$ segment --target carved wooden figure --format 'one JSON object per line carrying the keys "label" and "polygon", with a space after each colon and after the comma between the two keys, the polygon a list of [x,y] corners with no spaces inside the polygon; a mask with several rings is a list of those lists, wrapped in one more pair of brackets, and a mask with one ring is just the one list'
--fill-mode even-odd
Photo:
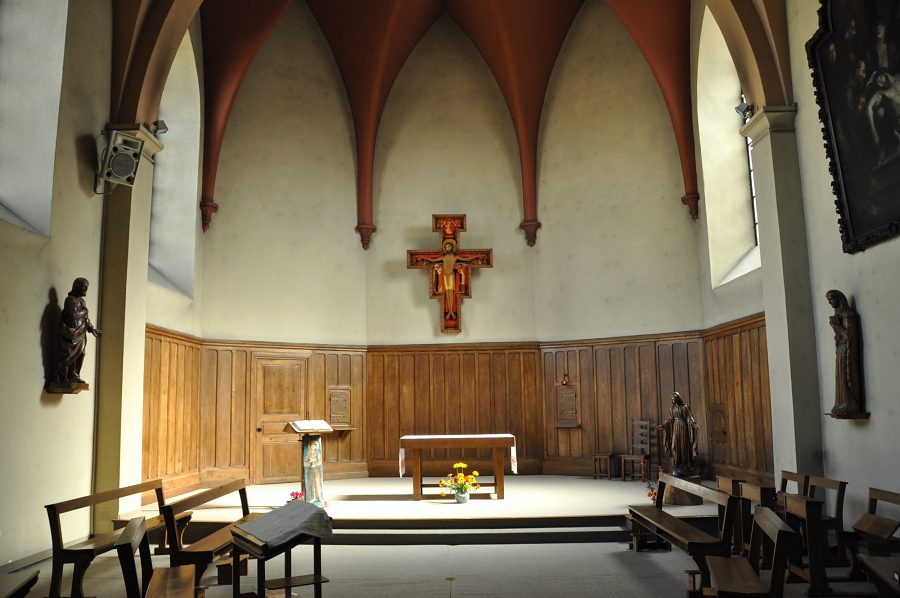
{"label": "carved wooden figure", "polygon": [[859,316],[855,309],[851,307],[845,295],[839,290],[831,290],[826,293],[826,298],[835,311],[829,318],[829,323],[834,332],[836,353],[835,376],[835,402],[829,415],[839,419],[855,419],[866,418],[870,415],[865,412],[860,354],[860,339]]}
{"label": "carved wooden figure", "polygon": [[441,332],[457,333],[461,331],[461,319],[460,308],[462,299],[471,297],[471,268],[492,267],[492,249],[459,250],[459,232],[466,231],[466,218],[465,214],[449,215],[434,214],[432,218],[433,222],[432,232],[440,232],[441,240],[440,249],[435,251],[423,250],[407,250],[407,268],[412,269],[430,268],[432,272],[430,297],[441,299]]}
{"label": "carved wooden figure", "polygon": [[79,277],[73,281],[72,289],[65,300],[59,325],[55,371],[52,375],[52,379],[47,381],[46,390],[51,393],[74,393],[88,389],[88,384],[79,376],[84,358],[87,333],[91,334],[97,338],[101,337],[102,333],[94,327],[89,318],[85,298],[89,283],[87,279]]}

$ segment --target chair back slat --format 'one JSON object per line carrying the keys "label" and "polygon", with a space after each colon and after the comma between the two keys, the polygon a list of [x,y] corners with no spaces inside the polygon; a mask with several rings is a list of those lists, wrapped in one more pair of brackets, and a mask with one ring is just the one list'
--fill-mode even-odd
{"label": "chair back slat", "polygon": [[795,472],[783,470],[781,472],[780,492],[783,493],[787,492],[787,485],[790,480],[796,483],[798,487],[797,494],[807,496],[809,489],[809,476]]}

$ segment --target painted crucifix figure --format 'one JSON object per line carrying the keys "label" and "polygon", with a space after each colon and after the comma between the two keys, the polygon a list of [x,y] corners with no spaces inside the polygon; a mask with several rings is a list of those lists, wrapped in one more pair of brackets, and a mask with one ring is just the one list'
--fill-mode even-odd
{"label": "painted crucifix figure", "polygon": [[439,250],[407,250],[407,268],[412,269],[430,269],[432,274],[431,279],[430,296],[441,300],[441,331],[451,333],[461,332],[461,320],[460,311],[462,299],[471,297],[471,268],[492,267],[492,249],[459,250],[459,233],[466,231],[466,216],[462,214],[451,215],[435,214],[432,218],[432,232],[439,232],[441,241]]}

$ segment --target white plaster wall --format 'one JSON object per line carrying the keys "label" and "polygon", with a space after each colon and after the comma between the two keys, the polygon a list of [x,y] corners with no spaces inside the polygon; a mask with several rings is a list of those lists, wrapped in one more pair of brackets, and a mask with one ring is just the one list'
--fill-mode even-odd
{"label": "white plaster wall", "polygon": [[[533,249],[528,248],[518,224],[521,220],[521,183],[515,133],[502,94],[487,65],[470,40],[446,14],[427,32],[400,72],[386,105],[379,133],[375,173],[375,221],[378,228],[367,256],[368,342],[373,344],[534,340],[535,334],[532,270]],[[462,302],[460,334],[442,334],[439,329],[440,303],[429,298],[430,271],[406,269],[407,249],[438,249],[438,233],[430,232],[433,213],[467,213],[467,231],[460,234],[461,248],[493,248],[494,267],[474,271],[471,282],[472,298]]]}
{"label": "white plaster wall", "polygon": [[542,223],[534,256],[535,309],[538,340],[589,338],[697,329],[703,324],[697,251],[697,227],[680,201],[684,189],[671,122],[655,78],[626,29],[604,2],[586,1],[572,27],[556,65],[546,99],[541,136],[539,216]]}
{"label": "white plaster wall", "polygon": [[219,164],[215,198],[220,208],[204,238],[202,331],[206,338],[365,344],[365,298],[366,278],[365,257],[354,229],[356,221],[353,132],[343,85],[331,54],[305,3],[295,3],[289,8],[254,60],[238,94],[225,137]]}
{"label": "white plaster wall", "polygon": [[[108,110],[111,21],[108,3],[100,0],[81,0],[69,15],[53,177],[52,223],[49,239],[0,221],[0,339],[0,375],[5,387],[0,396],[0,436],[4,453],[0,470],[5,487],[0,494],[0,564],[49,548],[50,539],[44,504],[88,494],[91,488],[95,397],[93,391],[64,396],[44,394],[40,327],[50,289],[56,289],[60,308],[74,278],[84,276],[92,282],[87,299],[93,321],[102,326],[97,304],[102,199],[92,195],[95,148],[93,138],[105,126]],[[86,509],[64,517],[63,526],[66,540],[85,536],[89,529],[89,513]],[[97,340],[89,339],[82,375],[94,387]]]}
{"label": "white plaster wall", "polygon": [[824,298],[829,289],[839,289],[855,301],[861,320],[867,408],[873,416],[867,421],[839,421],[822,415],[826,476],[849,482],[845,520],[854,521],[865,509],[865,498],[869,485],[900,491],[900,470],[896,462],[900,449],[900,407],[896,391],[900,384],[900,312],[897,308],[900,280],[897,275],[900,261],[900,239],[894,239],[852,255],[842,253],[831,184],[804,45],[817,28],[816,4],[805,0],[789,0],[787,4],[793,83],[798,109],[796,124],[811,272],[817,339],[822,413],[829,411],[834,402],[834,341],[827,318],[834,312]]}
{"label": "white plaster wall", "polygon": [[[518,224],[522,220],[520,171],[514,130],[499,87],[474,45],[449,17],[443,15],[426,34],[400,72],[385,107],[378,138],[374,186],[376,232],[370,250],[362,252],[355,232],[355,192],[352,129],[342,85],[327,47],[305,6],[292,7],[258,55],[237,98],[220,160],[216,199],[221,207],[204,239],[203,337],[335,343],[392,344],[570,339],[697,329],[703,323],[696,227],[679,200],[684,191],[671,124],[657,84],[628,33],[602,1],[586,3],[564,48],[548,93],[540,151],[539,207],[542,224],[536,248],[528,248]],[[439,303],[428,297],[429,274],[405,269],[406,249],[437,247],[437,235],[430,230],[432,213],[467,213],[469,230],[461,235],[462,247],[494,249],[494,268],[473,273],[473,297],[462,304],[463,333],[451,335],[439,333]]]}

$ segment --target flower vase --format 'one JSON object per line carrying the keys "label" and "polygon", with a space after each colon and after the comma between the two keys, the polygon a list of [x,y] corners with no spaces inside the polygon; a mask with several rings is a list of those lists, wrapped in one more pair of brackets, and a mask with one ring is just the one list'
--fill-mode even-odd
{"label": "flower vase", "polygon": [[469,499],[469,493],[462,491],[456,491],[455,496],[456,502],[460,504],[467,503]]}

